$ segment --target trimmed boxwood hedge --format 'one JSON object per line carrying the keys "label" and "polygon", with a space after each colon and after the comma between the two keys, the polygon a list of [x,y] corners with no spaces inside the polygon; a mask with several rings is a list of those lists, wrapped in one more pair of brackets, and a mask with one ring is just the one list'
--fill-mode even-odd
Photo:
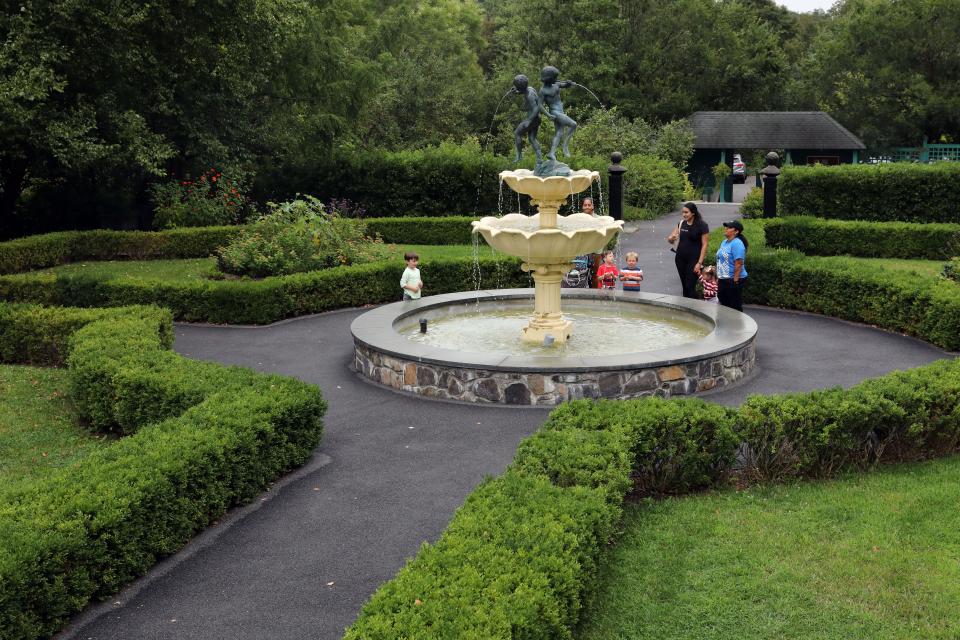
{"label": "trimmed boxwood hedge", "polygon": [[888,273],[851,266],[838,266],[827,262],[837,258],[808,257],[794,250],[751,248],[748,257],[749,280],[744,290],[744,302],[806,311],[877,326],[917,337],[949,350],[960,350],[960,300],[955,282],[942,279],[932,281],[905,276],[897,278]]}
{"label": "trimmed boxwood hedge", "polygon": [[941,260],[960,255],[960,224],[850,221],[829,220],[805,216],[766,219],[764,226],[768,246],[796,249],[808,255],[844,255],[877,258]]}
{"label": "trimmed boxwood hedge", "polygon": [[[466,500],[436,544],[426,545],[398,574],[375,592],[345,636],[347,640],[378,640],[462,638],[571,638],[595,583],[599,558],[616,534],[624,498],[631,485],[643,494],[674,493],[727,485],[732,473],[742,482],[787,480],[798,477],[826,477],[846,469],[865,469],[881,462],[913,460],[957,452],[960,444],[960,361],[945,361],[863,382],[847,391],[839,389],[771,397],[753,396],[737,411],[694,400],[574,401],[555,409],[539,431],[521,443],[515,459],[503,476],[484,482]],[[734,470],[738,449],[747,465]]]}
{"label": "trimmed boxwood hedge", "polygon": [[435,245],[463,245],[473,243],[473,238],[471,222],[479,218],[470,216],[448,216],[444,217],[365,218],[369,235],[378,234],[385,243]]}
{"label": "trimmed boxwood hedge", "polygon": [[[290,317],[367,304],[397,301],[401,296],[399,282],[405,264],[399,262],[356,265],[257,280],[191,280],[162,282],[131,277],[100,280],[81,273],[50,275],[21,274],[0,276],[0,300],[83,307],[124,306],[134,304],[154,304],[170,309],[178,320],[201,322],[243,324],[263,324]],[[422,261],[421,268],[430,294],[469,290],[474,286],[474,262],[470,259]],[[483,257],[479,259],[481,286],[522,287],[529,286],[529,276],[519,270],[520,259]]]}
{"label": "trimmed boxwood hedge", "polygon": [[810,215],[819,217],[852,220],[960,223],[960,191],[956,188],[960,180],[960,162],[943,162],[934,164],[889,163],[877,165],[801,166],[789,166],[783,171],[778,188],[778,210],[784,215]]}
{"label": "trimmed boxwood hedge", "polygon": [[317,387],[288,378],[187,360],[169,351],[173,337],[170,311],[145,306],[96,311],[0,304],[0,357],[1,361],[68,365],[72,397],[82,417],[97,428],[131,433],[74,465],[40,478],[0,488],[0,638],[33,638],[49,636],[92,599],[106,597],[187,542],[191,536],[221,516],[229,507],[248,501],[282,473],[306,461],[320,440],[325,404]]}
{"label": "trimmed boxwood hedge", "polygon": [[[498,176],[500,171],[519,167],[532,169],[534,161],[531,153],[517,166],[510,157],[497,156],[467,147],[445,144],[437,147],[391,152],[340,152],[302,158],[298,164],[259,171],[254,186],[258,200],[276,200],[296,192],[316,194],[323,199],[344,199],[365,209],[367,215],[384,217],[486,215],[498,210],[499,202]],[[623,164],[629,170],[624,179],[626,205],[666,214],[674,209],[683,195],[683,175],[667,161],[656,157],[636,155],[625,158]],[[565,160],[572,168],[596,170],[600,173],[603,191],[608,194],[607,171],[609,157],[575,156]],[[503,196],[515,202],[517,196],[504,185]]]}
{"label": "trimmed boxwood hedge", "polygon": [[57,232],[31,236],[0,243],[0,274],[10,274],[45,268],[67,263],[85,260],[136,260],[197,258],[210,256],[216,248],[227,244],[244,229],[240,226],[175,229],[157,232],[123,231],[106,230]]}

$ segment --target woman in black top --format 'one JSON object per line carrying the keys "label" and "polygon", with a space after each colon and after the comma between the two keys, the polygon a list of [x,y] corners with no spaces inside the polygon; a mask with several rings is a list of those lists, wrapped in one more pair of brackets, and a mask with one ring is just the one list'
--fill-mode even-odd
{"label": "woman in black top", "polygon": [[680,277],[684,297],[691,298],[697,298],[696,287],[706,252],[709,239],[709,227],[702,218],[694,202],[688,202],[683,207],[681,212],[683,220],[667,239],[671,242],[679,240],[676,250],[675,263]]}

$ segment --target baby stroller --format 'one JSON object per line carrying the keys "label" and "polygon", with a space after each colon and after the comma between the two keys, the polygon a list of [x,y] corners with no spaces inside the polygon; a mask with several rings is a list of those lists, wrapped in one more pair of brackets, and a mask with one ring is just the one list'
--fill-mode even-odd
{"label": "baby stroller", "polygon": [[562,281],[562,286],[569,288],[589,288],[590,284],[590,261],[588,255],[582,255],[576,257],[573,261],[573,267],[564,277]]}

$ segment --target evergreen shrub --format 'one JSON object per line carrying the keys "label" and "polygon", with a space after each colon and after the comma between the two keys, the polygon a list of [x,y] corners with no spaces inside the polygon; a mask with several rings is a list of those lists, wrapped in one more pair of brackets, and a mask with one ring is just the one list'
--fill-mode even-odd
{"label": "evergreen shrub", "polygon": [[898,276],[892,273],[866,269],[859,265],[826,264],[827,258],[808,257],[794,250],[755,250],[751,249],[748,255],[749,282],[744,289],[744,302],[806,311],[877,326],[917,337],[948,350],[960,350],[960,306],[955,283],[943,279],[931,281],[918,280],[907,273]]}
{"label": "evergreen shrub", "polygon": [[960,191],[956,188],[960,180],[960,162],[942,162],[933,164],[890,163],[876,165],[794,166],[784,169],[778,184],[778,209],[785,215],[808,215],[826,218],[852,220],[960,223]]}
{"label": "evergreen shrub", "polygon": [[[511,158],[484,153],[475,145],[443,144],[437,147],[394,152],[341,152],[305,159],[303,165],[263,170],[257,178],[256,188],[259,199],[271,199],[298,192],[319,194],[324,199],[348,200],[375,217],[489,215],[500,210],[499,171],[517,168]],[[674,210],[683,193],[683,175],[668,161],[652,156],[636,155],[625,158],[623,165],[629,169],[625,179],[625,201],[627,205],[665,213]],[[577,156],[566,161],[574,168],[586,168],[600,172],[603,192],[608,194],[607,175],[608,157]],[[519,167],[531,169],[534,163],[529,154]],[[503,184],[504,195],[516,196]]]}
{"label": "evergreen shrub", "polygon": [[[171,310],[177,320],[200,322],[243,324],[265,324],[285,318],[349,307],[396,301],[402,296],[399,283],[405,264],[401,261],[346,266],[257,280],[192,280],[161,282],[130,277],[101,280],[82,273],[51,275],[21,274],[0,276],[0,300],[83,307],[99,307],[154,304]],[[458,259],[423,261],[421,267],[430,295],[474,289],[474,260]],[[520,259],[510,257],[492,258],[484,255],[478,262],[481,286],[529,287],[530,277],[519,269]]]}
{"label": "evergreen shrub", "polygon": [[337,266],[369,262],[387,257],[387,252],[379,237],[368,237],[366,223],[358,219],[350,219],[328,214],[320,201],[312,196],[302,195],[294,200],[281,203],[268,203],[268,213],[256,219],[228,244],[216,250],[218,269],[223,273],[240,276],[263,277],[313,271]]}
{"label": "evergreen shrub", "polygon": [[762,218],[764,214],[763,209],[763,191],[760,187],[755,187],[750,190],[741,203],[739,212],[742,218],[751,219]]}
{"label": "evergreen shrub", "polygon": [[621,164],[628,170],[624,175],[624,204],[629,207],[636,207],[662,216],[676,210],[684,191],[684,176],[670,162],[651,156],[634,156],[625,158]]}
{"label": "evergreen shrub", "polygon": [[[68,363],[73,398],[82,417],[95,427],[131,433],[75,464],[45,476],[0,488],[0,638],[46,638],[92,599],[108,597],[132,579],[148,570],[159,558],[176,551],[197,532],[220,517],[230,507],[249,500],[283,472],[305,462],[320,439],[325,404],[317,387],[288,378],[187,360],[170,352],[173,336],[170,312],[146,307],[103,310],[52,309],[0,304],[0,358],[7,363],[34,352],[22,346],[24,338],[29,345],[67,345],[66,352],[46,353],[47,364]],[[36,335],[29,335],[28,324],[35,323]]]}
{"label": "evergreen shrub", "polygon": [[941,260],[950,258],[960,253],[960,224],[850,221],[832,220],[803,216],[791,216],[767,220],[764,226],[767,245],[774,247],[796,249],[808,255],[845,255],[876,258]]}
{"label": "evergreen shrub", "polygon": [[57,232],[26,237],[0,243],[0,274],[8,274],[40,269],[83,260],[137,260],[193,258],[208,257],[219,247],[227,244],[241,233],[244,227],[234,226],[173,229],[160,232],[123,231],[107,230]]}
{"label": "evergreen shrub", "polygon": [[378,235],[384,243],[393,244],[454,245],[461,244],[472,244],[473,238],[471,223],[479,218],[472,216],[458,216],[422,217],[386,217],[365,219],[369,235]]}
{"label": "evergreen shrub", "polygon": [[683,493],[698,489],[723,487],[734,472],[741,482],[755,480],[780,481],[809,476],[820,477],[881,463],[956,453],[960,444],[960,361],[942,360],[927,366],[863,382],[847,391],[840,389],[768,397],[752,396],[738,411],[693,400],[574,401],[555,408],[539,431],[522,442],[505,475],[485,482],[468,497],[436,544],[425,544],[414,559],[373,595],[345,636],[348,640],[412,638],[571,638],[596,581],[596,566],[607,545],[614,539],[623,501],[631,484],[642,492]]}

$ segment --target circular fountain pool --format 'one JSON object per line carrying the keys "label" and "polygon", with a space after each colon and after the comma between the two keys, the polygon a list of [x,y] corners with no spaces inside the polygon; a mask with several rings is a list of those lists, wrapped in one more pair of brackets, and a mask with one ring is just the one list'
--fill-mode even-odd
{"label": "circular fountain pool", "polygon": [[[359,316],[351,326],[355,344],[355,367],[359,373],[380,384],[429,397],[484,403],[550,405],[577,398],[625,398],[655,395],[665,397],[692,394],[730,386],[751,372],[756,366],[754,344],[757,326],[749,316],[717,305],[667,295],[564,289],[564,316],[574,321],[575,330],[569,343],[547,346],[520,341],[520,332],[529,316],[534,291],[521,289],[448,294],[386,305]],[[420,334],[420,319],[427,319],[427,334]]]}

